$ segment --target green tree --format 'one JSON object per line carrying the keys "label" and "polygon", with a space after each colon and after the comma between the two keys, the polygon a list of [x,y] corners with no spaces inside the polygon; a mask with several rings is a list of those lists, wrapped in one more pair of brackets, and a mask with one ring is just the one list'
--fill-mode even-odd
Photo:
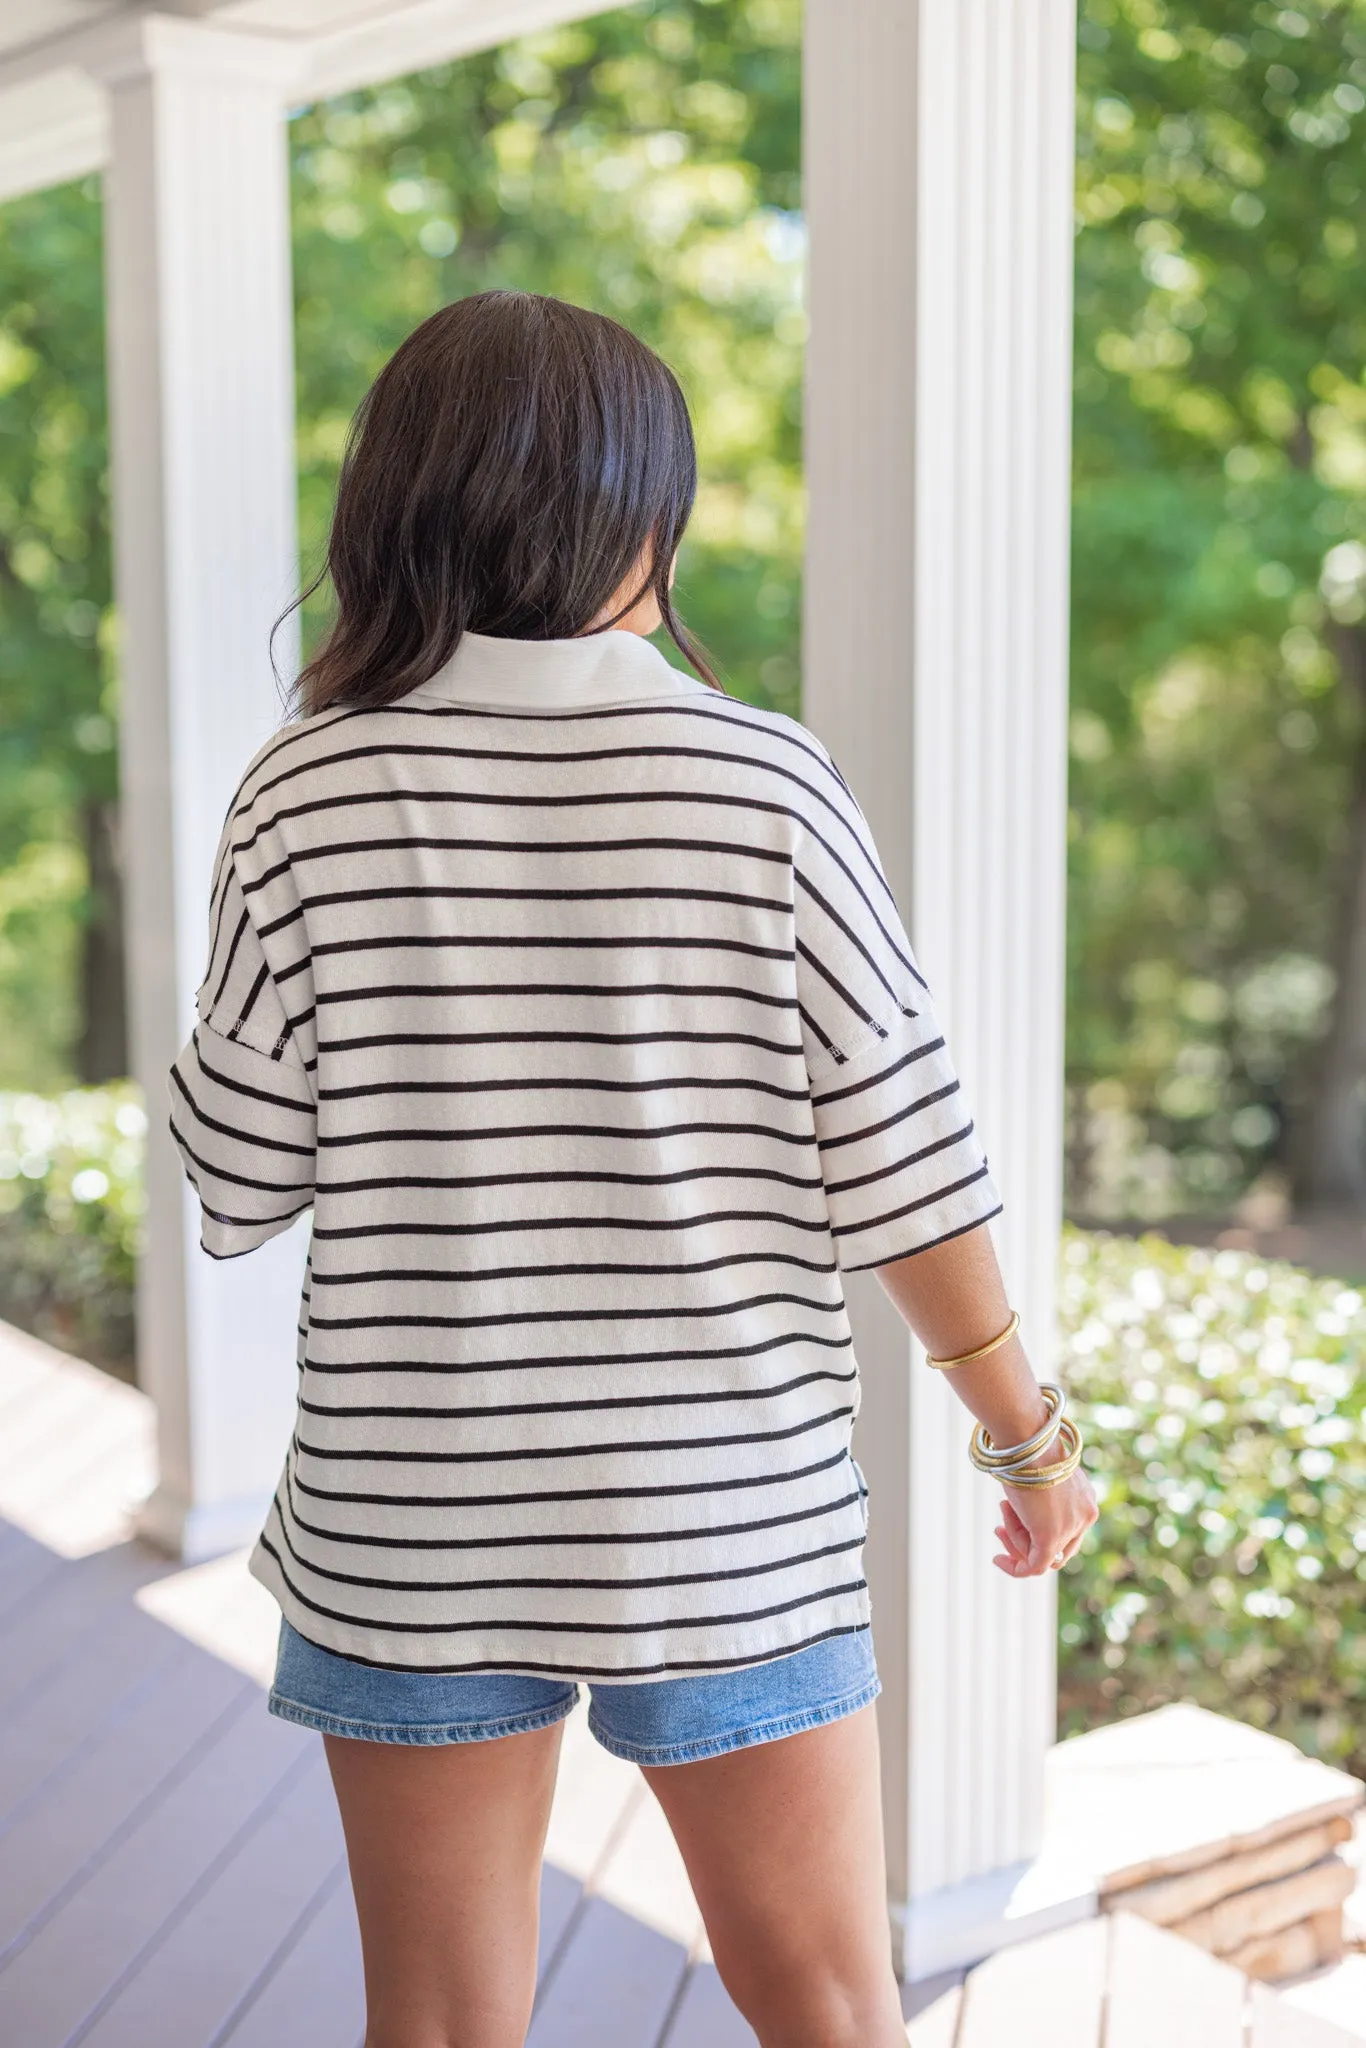
{"label": "green tree", "polygon": [[[1366,106],[1366,8],[1313,0],[1286,7],[1221,0],[1084,0],[1080,58],[1077,304],[1071,1054],[1077,1101],[1075,1181],[1094,1190],[1109,1169],[1115,1206],[1223,1201],[1277,1151],[1309,1201],[1359,1200],[1366,1159],[1358,1102],[1366,1063],[1366,397],[1366,273],[1359,244]],[[1106,1167],[1105,1131],[1127,1113],[1136,1127],[1138,1157]]]}
{"label": "green tree", "polygon": [[682,379],[695,415],[703,483],[678,585],[686,615],[715,649],[729,686],[756,700],[796,710],[801,516],[799,433],[802,347],[798,0],[652,0],[313,109],[293,124],[304,557],[319,559],[345,427],[362,392],[399,340],[423,317],[456,296],[498,286],[547,291],[622,319],[661,351]]}
{"label": "green tree", "polygon": [[0,1046],[0,1085],[58,1086],[74,1069],[94,1082],[126,1072],[117,860],[115,720],[110,605],[101,271],[101,213],[96,190],[82,185],[39,195],[0,208],[0,735]]}

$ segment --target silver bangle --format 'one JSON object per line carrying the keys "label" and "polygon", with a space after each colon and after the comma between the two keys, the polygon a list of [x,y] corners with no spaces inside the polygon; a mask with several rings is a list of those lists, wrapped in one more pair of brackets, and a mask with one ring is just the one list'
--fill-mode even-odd
{"label": "silver bangle", "polygon": [[969,1447],[970,1460],[976,1469],[991,1474],[1003,1474],[1018,1466],[1027,1465],[1053,1444],[1061,1430],[1066,1408],[1066,1393],[1056,1383],[1044,1383],[1040,1390],[1049,1412],[1047,1421],[1033,1436],[1014,1446],[996,1447],[984,1425],[979,1423],[974,1430]]}

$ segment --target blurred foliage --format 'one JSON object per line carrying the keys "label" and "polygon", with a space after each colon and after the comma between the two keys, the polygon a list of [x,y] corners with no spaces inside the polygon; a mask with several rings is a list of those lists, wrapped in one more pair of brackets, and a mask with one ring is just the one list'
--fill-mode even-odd
{"label": "blurred foliage", "polygon": [[[656,0],[551,31],[378,89],[352,94],[299,116],[293,128],[304,563],[321,560],[337,465],[351,411],[394,347],[419,320],[453,297],[497,286],[549,292],[622,319],[663,354],[682,380],[694,417],[703,485],[679,569],[678,596],[687,619],[715,651],[729,688],[755,701],[797,711],[801,527],[800,408],[804,320],[801,308],[800,0]],[[322,597],[305,620],[316,631]]]}
{"label": "blurred foliage", "polygon": [[143,1203],[141,1172],[146,1119],[137,1090],[127,1083],[100,1089],[75,1090],[51,1099],[29,1094],[0,1094],[0,1318],[126,1378],[133,1377],[133,1301],[134,1267]]}
{"label": "blurred foliage", "polygon": [[1366,1387],[1358,1368],[1366,1333],[1366,1300],[1361,1291],[1241,1252],[1178,1249],[1153,1236],[1136,1240],[1069,1232],[1063,1250],[1058,1368],[1087,1431],[1086,1461],[1101,1500],[1101,1521],[1073,1566],[1061,1576],[1060,1726],[1064,1734],[1183,1698],[1251,1722],[1366,1777],[1366,1732],[1360,1711],[1366,1676]]}
{"label": "blurred foliage", "polygon": [[1366,276],[1361,247],[1366,117],[1366,7],[1315,0],[1287,7],[1236,0],[1083,0],[1079,71],[1070,969],[1071,1177],[1073,1199],[1096,1214],[1149,1213],[1226,1203],[1273,1153],[1310,1080],[1304,1050],[1322,1030],[1360,708],[1340,679],[1342,641],[1366,616]]}
{"label": "blurred foliage", "polygon": [[57,1087],[71,1076],[72,1049],[79,1034],[77,962],[82,921],[90,911],[81,822],[86,809],[111,801],[116,791],[114,678],[107,505],[100,206],[94,181],[10,202],[0,212],[0,1086]]}

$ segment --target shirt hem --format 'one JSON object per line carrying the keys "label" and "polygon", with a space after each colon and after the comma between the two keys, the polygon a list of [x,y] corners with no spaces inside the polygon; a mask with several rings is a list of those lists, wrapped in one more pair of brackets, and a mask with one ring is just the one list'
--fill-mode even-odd
{"label": "shirt hem", "polygon": [[[486,1639],[488,1655],[463,1658],[458,1662],[416,1664],[374,1654],[376,1630],[352,1630],[311,1610],[292,1593],[270,1551],[259,1540],[248,1561],[249,1573],[272,1595],[291,1628],[316,1647],[370,1668],[431,1675],[473,1674],[546,1677],[551,1679],[591,1681],[599,1685],[637,1683],[649,1679],[739,1672],[793,1654],[837,1635],[852,1633],[871,1625],[871,1603],[867,1592],[825,1599],[817,1592],[808,1607],[823,1611],[820,1626],[811,1623],[775,1637],[764,1636],[732,1655],[670,1656],[666,1649],[662,1660],[611,1668],[572,1659],[500,1655],[495,1634]],[[737,1632],[731,1632],[731,1642],[738,1643]]]}

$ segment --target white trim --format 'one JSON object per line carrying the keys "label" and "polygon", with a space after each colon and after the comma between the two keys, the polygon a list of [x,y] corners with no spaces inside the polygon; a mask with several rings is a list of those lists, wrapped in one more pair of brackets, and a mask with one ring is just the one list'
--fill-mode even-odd
{"label": "white trim", "polygon": [[[1073,42],[1072,1],[808,0],[805,89],[811,333],[807,370],[808,557],[804,661],[807,719],[829,744],[867,811],[986,1140],[1006,1211],[993,1233],[1036,1360],[1049,1362],[1060,1193]],[[966,1463],[966,1420],[943,1377],[926,1372],[875,1280],[849,1290],[866,1391],[856,1446],[871,1487],[869,1562],[880,1669],[890,1891],[914,1922],[924,1900],[1033,1858],[1041,1836],[1044,1757],[1055,1733],[1054,1604],[1051,1582],[1015,1583],[992,1568],[994,1495]]]}
{"label": "white trim", "polygon": [[108,121],[105,94],[78,69],[54,70],[0,92],[0,202],[68,182],[100,170],[108,155]]}
{"label": "white trim", "polygon": [[417,5],[401,7],[318,39],[312,46],[303,96],[313,101],[377,84],[506,42],[522,35],[600,12],[589,0],[479,0],[419,0]]}
{"label": "white trim", "polygon": [[[241,1264],[212,1262],[198,1248],[198,1215],[165,1124],[166,1074],[194,1020],[194,994],[206,961],[208,886],[222,818],[244,763],[277,726],[281,713],[268,655],[269,625],[297,586],[287,155],[272,52],[263,77],[237,64],[214,68],[225,37],[213,28],[143,23],[117,46],[105,235],[115,578],[122,627],[124,808],[132,1065],[148,1099],[147,1244],[138,1272],[139,1380],[158,1405],[160,1481],[153,1521],[203,1555],[207,1529],[238,1529],[236,1504],[272,1491],[288,1439],[294,1396],[294,1338],[305,1234],[296,1228]],[[281,634],[281,666],[291,663],[290,635]]]}

